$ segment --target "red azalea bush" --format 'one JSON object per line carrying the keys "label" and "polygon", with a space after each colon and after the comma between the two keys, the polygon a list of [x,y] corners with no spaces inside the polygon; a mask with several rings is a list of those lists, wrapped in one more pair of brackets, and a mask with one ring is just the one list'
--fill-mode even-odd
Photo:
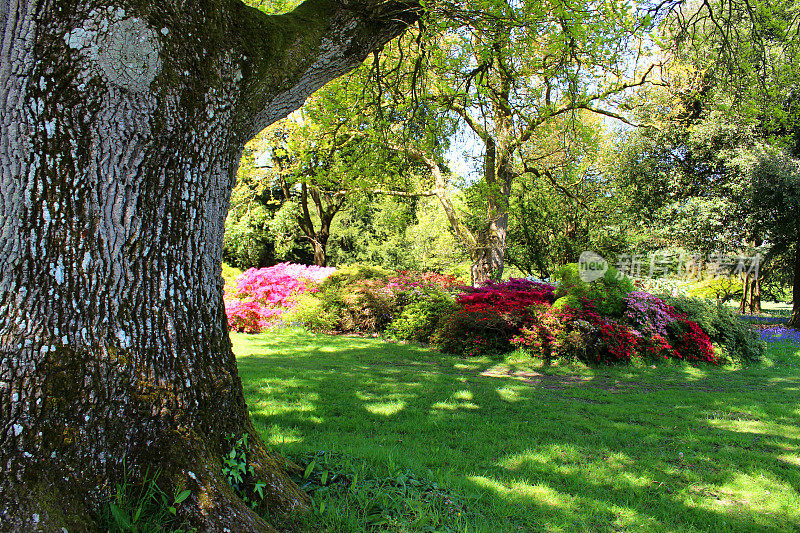
{"label": "red azalea bush", "polygon": [[634,355],[637,344],[637,338],[633,331],[623,324],[611,319],[601,319],[598,325],[598,343],[595,362],[600,363],[625,363],[630,362]]}
{"label": "red azalea bush", "polygon": [[635,354],[637,343],[638,333],[619,321],[600,316],[596,311],[593,302],[583,298],[580,307],[546,308],[537,309],[530,323],[522,328],[519,335],[514,336],[511,340],[511,344],[518,347],[527,347],[533,355],[548,361],[559,359],[564,360],[578,360],[588,363],[612,363],[629,362]]}
{"label": "red azalea bush", "polygon": [[632,308],[620,319],[613,319],[599,314],[593,301],[583,298],[578,306],[529,308],[533,313],[530,318],[510,340],[511,345],[529,350],[533,356],[549,361],[558,360],[578,360],[591,364],[613,364],[630,362],[636,356],[651,359],[677,359],[718,364],[719,360],[709,337],[696,322],[691,321],[651,295],[639,294],[630,300]]}
{"label": "red azalea bush", "polygon": [[460,306],[454,313],[440,321],[430,338],[430,343],[444,352],[468,356],[495,355],[510,351],[511,347],[510,339],[518,333],[523,325],[523,315],[507,312],[498,312],[489,306],[482,305],[469,307]]}
{"label": "red azalea bush", "polygon": [[673,327],[675,342],[674,344],[677,357],[690,361],[709,362],[707,363],[718,364],[719,360],[709,337],[696,322],[691,321],[684,318],[679,318],[677,322],[677,327]]}
{"label": "red azalea bush", "polygon": [[457,298],[457,302],[468,312],[482,313],[491,312],[512,316],[524,319],[531,308],[543,305],[552,305],[554,298],[554,286],[521,279],[512,279],[506,282],[499,283],[490,281],[478,288],[467,287]]}
{"label": "red azalea bush", "polygon": [[670,343],[667,338],[659,334],[654,334],[652,337],[642,336],[638,339],[637,346],[639,353],[642,357],[654,360],[661,359],[669,359],[671,358],[678,359],[682,358],[680,354]]}
{"label": "red azalea bush", "polygon": [[249,269],[238,276],[235,281],[235,286],[230,294],[225,293],[225,305],[229,326],[231,330],[249,333],[257,333],[274,325],[283,314],[293,308],[299,296],[305,293],[317,291],[320,282],[337,270],[331,267],[310,266],[287,263],[282,263],[272,267],[257,269]]}
{"label": "red azalea bush", "polygon": [[506,352],[512,349],[511,339],[520,333],[521,329],[531,319],[534,308],[553,305],[554,297],[554,286],[522,279],[511,279],[506,282],[494,282],[490,281],[479,287],[465,287],[456,299],[459,309],[445,320],[441,321],[429,341],[442,351],[470,356],[475,355],[492,355]]}

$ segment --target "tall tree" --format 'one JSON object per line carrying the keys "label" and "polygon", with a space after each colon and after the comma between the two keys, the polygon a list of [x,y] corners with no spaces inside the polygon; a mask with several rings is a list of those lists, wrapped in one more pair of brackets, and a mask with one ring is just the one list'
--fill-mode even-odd
{"label": "tall tree", "polygon": [[[800,158],[800,54],[800,4],[795,0],[766,1],[762,0],[733,0],[728,2],[706,2],[683,5],[673,11],[664,21],[665,45],[681,63],[692,67],[708,81],[705,85],[709,88],[707,103],[732,115],[738,115],[757,122],[757,136],[759,141],[784,146],[791,157]],[[800,252],[796,252],[794,264],[794,308],[790,325],[800,328]],[[794,248],[800,251],[800,242],[796,242]],[[703,103],[703,99],[697,99],[698,106]]]}
{"label": "tall tree", "polygon": [[640,223],[628,208],[629,199],[625,187],[618,184],[613,174],[606,171],[604,157],[610,150],[609,137],[600,118],[595,114],[584,111],[574,116],[543,126],[537,137],[537,154],[530,154],[522,146],[522,155],[526,158],[536,158],[536,166],[528,166],[527,172],[515,181],[510,198],[507,262],[524,272],[548,279],[556,267],[577,261],[584,250],[592,250],[610,258],[629,250],[631,241],[639,233],[634,227]]}
{"label": "tall tree", "polygon": [[268,16],[235,0],[204,0],[190,6],[178,0],[3,0],[0,5],[0,225],[3,235],[0,257],[0,528],[9,531],[95,530],[92,514],[127,467],[137,476],[160,467],[165,489],[188,488],[192,495],[180,505],[179,514],[203,531],[273,531],[230,488],[220,466],[228,434],[250,434],[249,463],[257,477],[267,483],[265,505],[274,517],[306,506],[308,499],[283,473],[283,462],[266,451],[249,419],[226,328],[220,271],[223,224],[233,177],[245,142],[269,124],[287,115],[325,82],[353,68],[417,17],[416,2],[397,0],[309,0],[287,15]]}
{"label": "tall tree", "polygon": [[[401,46],[375,63],[376,80],[372,94],[390,110],[381,115],[394,126],[386,129],[388,143],[430,170],[431,188],[437,195],[454,231],[472,257],[472,282],[478,284],[503,274],[508,227],[510,198],[515,181],[533,168],[542,151],[536,147],[540,130],[583,109],[622,119],[609,104],[613,96],[642,81],[650,71],[631,65],[643,59],[627,45],[649,23],[627,5],[612,1],[568,3],[557,0],[540,3],[495,0],[436,3],[435,16],[415,37],[416,49]],[[483,210],[479,219],[457,212],[449,198],[442,147],[425,134],[425,125],[455,121],[468,134],[479,155],[479,184],[472,189],[481,189]]]}
{"label": "tall tree", "polygon": [[430,48],[431,64],[438,76],[435,91],[437,102],[458,116],[482,146],[482,180],[487,200],[482,225],[473,229],[475,245],[473,256],[472,276],[475,283],[502,276],[508,228],[509,206],[513,183],[530,168],[536,168],[536,139],[540,128],[579,109],[589,110],[609,116],[620,117],[608,103],[612,96],[642,82],[650,70],[639,71],[631,65],[641,62],[631,41],[648,23],[628,4],[611,1],[573,3],[556,0],[538,3],[499,0],[488,2],[444,3],[437,28],[439,36]]}

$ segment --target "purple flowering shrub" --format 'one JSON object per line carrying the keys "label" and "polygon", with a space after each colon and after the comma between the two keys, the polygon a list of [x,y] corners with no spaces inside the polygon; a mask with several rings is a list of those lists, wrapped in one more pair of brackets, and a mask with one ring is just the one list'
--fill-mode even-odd
{"label": "purple flowering shrub", "polygon": [[625,305],[624,319],[640,332],[651,336],[658,335],[665,339],[668,335],[667,326],[675,322],[677,318],[675,309],[668,305],[661,299],[649,293],[641,291],[633,291],[624,297]]}

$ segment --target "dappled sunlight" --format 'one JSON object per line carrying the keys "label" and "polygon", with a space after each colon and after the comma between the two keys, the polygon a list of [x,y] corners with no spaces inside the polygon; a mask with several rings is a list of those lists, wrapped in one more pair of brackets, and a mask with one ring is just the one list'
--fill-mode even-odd
{"label": "dappled sunlight", "polygon": [[383,402],[369,403],[364,406],[367,411],[375,415],[390,416],[395,415],[404,409],[406,403],[402,401],[395,401],[393,402]]}
{"label": "dappled sunlight", "polygon": [[472,402],[474,395],[472,391],[464,389],[462,389],[451,394],[447,400],[436,402],[431,405],[431,408],[435,410],[454,411],[462,409],[475,410],[481,408],[476,403]]}
{"label": "dappled sunlight", "polygon": [[800,522],[800,495],[791,485],[767,473],[749,474],[735,473],[730,481],[719,486],[697,485],[690,488],[690,496],[687,500],[687,505],[708,510],[716,510],[727,508],[741,512],[744,508],[758,521],[766,523],[783,516],[787,526],[793,523],[797,526]]}
{"label": "dappled sunlight", "polygon": [[[508,368],[491,361],[458,360],[429,352],[423,356],[405,346],[373,339],[290,337],[299,356],[285,353],[288,347],[277,341],[273,343],[280,351],[264,349],[241,359],[239,365],[253,419],[268,444],[285,453],[336,450],[382,464],[388,461],[421,474],[429,470],[437,482],[472,495],[477,490],[479,503],[505,524],[495,531],[669,531],[674,523],[678,529],[712,530],[721,523],[730,531],[762,531],[797,517],[792,505],[800,509],[800,379],[785,373],[780,379],[763,368],[758,371],[736,372],[717,368],[702,372],[684,365],[653,368],[539,367],[534,380],[508,374]],[[783,494],[771,503],[766,491],[772,483]],[[496,376],[483,375],[490,368],[507,368]],[[513,372],[524,372],[534,365],[514,365]],[[323,340],[335,351],[325,352],[319,349]]]}
{"label": "dappled sunlight", "polygon": [[778,456],[778,460],[782,462],[795,467],[800,468],[800,455],[796,454],[785,454]]}
{"label": "dappled sunlight", "polygon": [[534,500],[536,503],[565,510],[576,510],[576,497],[561,493],[542,483],[532,484],[520,481],[515,481],[504,483],[497,480],[483,476],[469,476],[468,478],[481,488],[495,492],[504,499],[514,502],[529,500]]}
{"label": "dappled sunlight", "polygon": [[474,371],[480,368],[481,366],[480,364],[474,363],[455,363],[453,366],[454,369],[459,370],[465,370]]}
{"label": "dappled sunlight", "polygon": [[406,399],[411,398],[411,395],[398,393],[382,394],[376,394],[360,390],[355,392],[355,397],[364,402],[364,408],[369,412],[376,415],[387,416],[396,415],[406,407]]}
{"label": "dappled sunlight", "polygon": [[281,428],[275,425],[268,428],[259,428],[263,439],[268,445],[275,446],[284,446],[292,444],[296,444],[302,442],[302,435],[300,430],[293,428]]}
{"label": "dappled sunlight", "polygon": [[432,404],[433,409],[441,410],[454,411],[462,409],[477,409],[481,408],[478,405],[471,402],[461,402],[454,400],[445,400],[447,401],[442,401]]}
{"label": "dappled sunlight", "polygon": [[607,485],[611,483],[617,488],[622,490],[632,487],[649,487],[654,480],[637,472],[633,460],[626,454],[588,448],[580,448],[569,445],[550,445],[540,447],[535,450],[530,449],[520,453],[512,454],[498,461],[497,466],[517,474],[525,474],[535,478],[544,473],[551,474],[556,473],[563,476],[575,476],[592,485]]}
{"label": "dappled sunlight", "polygon": [[471,391],[467,390],[461,390],[454,393],[450,399],[457,400],[469,401],[474,399],[474,395]]}
{"label": "dappled sunlight", "polygon": [[520,402],[523,398],[521,394],[524,386],[518,386],[506,385],[506,386],[497,388],[496,391],[499,397],[504,400],[508,402]]}
{"label": "dappled sunlight", "polygon": [[733,420],[728,419],[724,420],[709,420],[709,424],[717,428],[740,433],[747,433],[772,436],[800,440],[800,429],[796,426],[779,425],[771,422],[764,422],[759,420],[743,419]]}

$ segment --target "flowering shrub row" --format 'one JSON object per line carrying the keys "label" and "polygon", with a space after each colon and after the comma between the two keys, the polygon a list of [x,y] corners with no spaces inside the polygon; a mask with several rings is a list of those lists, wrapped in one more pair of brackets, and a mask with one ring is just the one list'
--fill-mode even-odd
{"label": "flowering shrub row", "polygon": [[723,361],[749,362],[759,358],[764,348],[759,336],[729,312],[693,299],[655,296],[643,291],[633,291],[633,285],[610,269],[604,278],[589,284],[579,278],[575,265],[564,267],[557,276],[559,286],[523,279],[487,283],[479,287],[464,287],[454,278],[433,273],[395,272],[364,265],[353,265],[335,270],[284,264],[266,269],[243,272],[226,303],[231,329],[254,333],[278,323],[296,323],[311,329],[331,332],[382,333],[396,339],[426,342],[445,352],[469,356],[502,354],[518,347],[543,360],[579,360],[589,364],[620,364],[638,357],[651,360],[670,359],[717,364]]}
{"label": "flowering shrub row", "polygon": [[624,299],[625,306],[622,316],[599,315],[595,302],[586,298],[580,299],[580,306],[544,309],[534,316],[531,324],[524,327],[511,340],[512,345],[529,349],[533,355],[549,361],[557,359],[570,360],[579,360],[589,363],[617,363],[630,362],[635,356],[651,359],[680,359],[717,364],[719,359],[709,337],[696,322],[688,319],[662,300],[650,294],[638,291],[629,293]]}
{"label": "flowering shrub row", "polygon": [[752,362],[762,356],[764,346],[756,334],[724,308],[693,299],[668,297],[664,299],[643,291],[634,291],[631,283],[610,268],[603,278],[589,284],[580,278],[576,265],[567,265],[556,274],[557,287],[525,280],[512,280],[503,284],[491,283],[476,289],[465,289],[456,299],[458,307],[438,328],[430,338],[431,343],[446,351],[468,355],[478,355],[502,352],[517,347],[524,348],[533,356],[548,360],[578,360],[593,364],[625,363],[635,358],[652,359],[672,359],[714,364],[722,362]]}
{"label": "flowering shrub row", "polygon": [[[452,293],[463,284],[456,278],[430,272],[391,271],[367,265],[356,264],[342,267],[319,284],[314,292],[306,291],[297,299],[291,311],[282,318],[282,322],[301,325],[311,330],[344,333],[370,333],[383,332],[410,307],[415,310],[388,333],[396,338],[417,338],[412,332],[419,329],[430,330],[438,319],[453,302]],[[428,301],[436,310],[430,312],[424,308]]]}

